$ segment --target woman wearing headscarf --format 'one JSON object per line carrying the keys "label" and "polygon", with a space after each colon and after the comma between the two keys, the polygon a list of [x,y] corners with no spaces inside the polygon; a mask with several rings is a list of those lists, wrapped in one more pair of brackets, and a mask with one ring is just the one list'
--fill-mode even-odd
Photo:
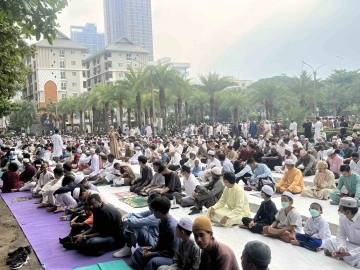
{"label": "woman wearing headscarf", "polygon": [[115,155],[115,159],[119,159],[120,157],[120,153],[119,149],[118,140],[119,135],[117,131],[115,130],[113,126],[111,126],[109,131],[108,136],[110,143],[110,152]]}
{"label": "woman wearing headscarf", "polygon": [[332,171],[328,170],[328,166],[327,162],[323,161],[319,161],[316,166],[317,170],[314,178],[312,187],[307,187],[302,191],[301,196],[306,197],[315,198],[319,199],[326,200],[329,198],[329,194],[335,191],[336,187],[335,182],[335,177]]}

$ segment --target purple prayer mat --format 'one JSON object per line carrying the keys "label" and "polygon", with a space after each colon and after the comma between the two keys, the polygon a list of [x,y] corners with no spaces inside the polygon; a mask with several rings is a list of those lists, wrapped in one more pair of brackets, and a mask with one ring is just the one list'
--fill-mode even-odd
{"label": "purple prayer mat", "polygon": [[[33,200],[24,201],[16,203],[12,203],[12,200],[16,197],[30,195],[26,192],[18,192],[14,193],[5,193],[1,194],[2,197],[19,224],[41,263],[45,264],[47,269],[52,270],[69,270],[78,267],[87,266],[98,263],[116,260],[113,256],[114,251],[109,252],[99,257],[90,257],[79,254],[77,251],[67,251],[59,243],[59,238],[65,237],[69,233],[70,229],[69,221],[60,221],[59,217],[64,213],[59,213],[55,214],[46,212],[45,208],[39,209],[35,208],[37,207]],[[122,258],[127,264],[131,266],[131,257],[125,257],[127,258]]]}

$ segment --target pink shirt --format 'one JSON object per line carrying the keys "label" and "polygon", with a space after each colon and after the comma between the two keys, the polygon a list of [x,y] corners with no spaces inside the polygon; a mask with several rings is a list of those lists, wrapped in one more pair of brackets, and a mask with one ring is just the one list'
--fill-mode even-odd
{"label": "pink shirt", "polygon": [[329,169],[334,173],[340,174],[340,166],[343,165],[343,158],[336,154],[333,159],[330,159],[329,157],[328,161],[330,165],[330,168]]}

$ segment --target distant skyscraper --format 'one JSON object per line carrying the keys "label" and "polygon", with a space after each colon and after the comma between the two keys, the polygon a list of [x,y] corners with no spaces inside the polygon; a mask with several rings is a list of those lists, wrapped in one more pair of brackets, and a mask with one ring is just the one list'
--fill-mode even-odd
{"label": "distant skyscraper", "polygon": [[153,46],[152,23],[151,4],[151,0],[104,0],[104,16],[105,24],[106,44],[109,45],[124,36],[131,40],[135,44],[149,51],[149,60],[153,61]]}
{"label": "distant skyscraper", "polygon": [[104,48],[105,46],[105,38],[103,33],[97,33],[97,28],[96,24],[88,23],[84,26],[71,26],[71,38],[72,40],[85,46],[89,49],[88,53],[93,54],[98,51]]}

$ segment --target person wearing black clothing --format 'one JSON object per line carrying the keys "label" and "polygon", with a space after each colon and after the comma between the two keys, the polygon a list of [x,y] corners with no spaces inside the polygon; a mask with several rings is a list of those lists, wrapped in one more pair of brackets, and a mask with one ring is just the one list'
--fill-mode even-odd
{"label": "person wearing black clothing", "polygon": [[348,141],[344,141],[343,144],[343,149],[342,149],[344,153],[343,162],[345,164],[350,164],[351,158],[352,160],[351,156],[353,152],[353,150],[354,149],[350,148],[349,143]]}
{"label": "person wearing black clothing", "polygon": [[311,133],[312,127],[312,123],[308,118],[305,123],[303,123],[302,127],[304,128],[304,132],[305,138],[311,139],[312,137],[312,131]]}
{"label": "person wearing black clothing", "polygon": [[264,163],[271,169],[269,170],[274,170],[274,167],[277,166],[282,166],[282,157],[280,153],[279,154],[275,148],[271,148],[270,151],[270,153],[265,155],[266,156],[262,157],[262,163]]}
{"label": "person wearing black clothing", "polygon": [[181,182],[177,173],[170,170],[168,168],[164,166],[160,166],[159,169],[159,173],[160,173],[164,176],[165,180],[165,187],[160,192],[161,195],[167,197],[171,201],[174,197],[174,192],[182,193],[181,186]]}
{"label": "person wearing black clothing", "polygon": [[250,230],[251,232],[261,234],[264,226],[268,226],[272,224],[275,220],[275,216],[277,212],[276,204],[270,199],[274,191],[273,188],[268,185],[264,185],[261,192],[261,195],[264,200],[261,204],[254,218],[254,219],[246,217],[242,218],[243,225],[240,225],[241,228],[245,228]]}
{"label": "person wearing black clothing", "polygon": [[158,241],[156,245],[151,247],[138,247],[132,256],[133,267],[137,270],[154,270],[158,269],[161,265],[171,265],[173,262],[173,257],[179,243],[179,239],[176,235],[177,220],[172,217],[169,212],[171,206],[171,202],[165,197],[161,197],[153,199],[150,204],[150,208],[156,218],[161,220],[159,226],[159,234]]}
{"label": "person wearing black clothing", "polygon": [[340,126],[340,130],[341,138],[343,139],[346,135],[348,126],[349,126],[347,122],[343,119],[345,118],[341,118]]}
{"label": "person wearing black clothing", "polygon": [[94,194],[89,196],[86,203],[88,203],[93,214],[93,227],[82,233],[75,236],[74,235],[75,243],[71,243],[63,247],[71,249],[76,249],[81,253],[86,254],[84,255],[100,256],[109,251],[121,248],[126,244],[123,235],[123,225],[121,212],[113,206],[109,204],[104,204],[98,194]]}
{"label": "person wearing black clothing", "polygon": [[153,175],[152,170],[147,164],[147,158],[144,156],[142,155],[138,157],[139,164],[141,168],[141,177],[135,180],[134,184],[130,187],[130,192],[139,193],[143,188],[144,187],[148,185],[152,180]]}

